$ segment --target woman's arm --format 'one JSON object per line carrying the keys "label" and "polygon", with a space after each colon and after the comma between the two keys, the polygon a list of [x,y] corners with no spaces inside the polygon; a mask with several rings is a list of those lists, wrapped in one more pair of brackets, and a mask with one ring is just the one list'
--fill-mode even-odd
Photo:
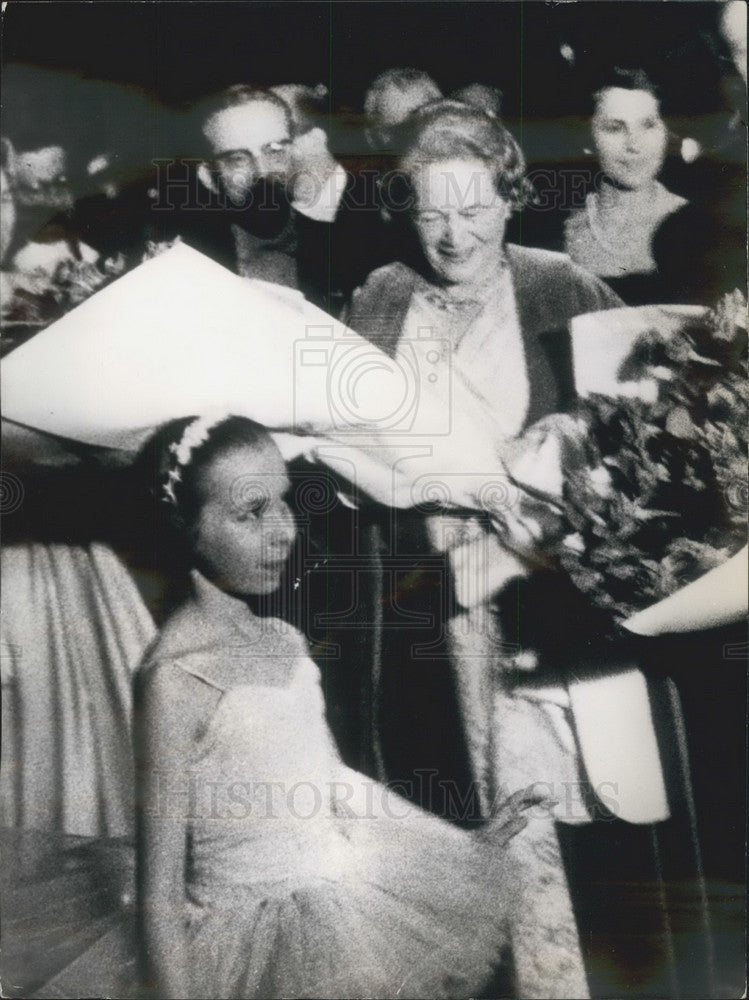
{"label": "woman's arm", "polygon": [[206,707],[203,699],[211,694],[196,688],[196,681],[174,664],[165,663],[152,666],[142,676],[138,693],[135,732],[135,753],[138,766],[138,886],[141,921],[141,949],[146,983],[156,985],[158,997],[187,998],[191,997],[186,931],[186,901],[185,884],[187,821],[191,806],[189,766],[191,748]]}

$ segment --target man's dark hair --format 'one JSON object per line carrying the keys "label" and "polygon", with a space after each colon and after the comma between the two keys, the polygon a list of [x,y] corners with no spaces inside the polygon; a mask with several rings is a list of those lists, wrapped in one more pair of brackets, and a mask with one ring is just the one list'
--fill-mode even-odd
{"label": "man's dark hair", "polygon": [[268,103],[281,110],[286,118],[290,135],[294,135],[294,126],[292,114],[286,102],[270,91],[250,84],[235,84],[199,102],[193,109],[193,116],[196,123],[196,130],[204,137],[204,128],[209,119],[221,111],[231,108],[253,103]]}

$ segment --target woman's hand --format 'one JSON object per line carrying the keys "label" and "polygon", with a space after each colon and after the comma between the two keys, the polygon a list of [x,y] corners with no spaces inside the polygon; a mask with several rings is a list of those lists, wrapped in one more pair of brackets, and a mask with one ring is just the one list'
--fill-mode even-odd
{"label": "woman's hand", "polygon": [[322,222],[333,222],[346,184],[346,174],[330,152],[325,131],[317,126],[294,139],[292,150],[293,169],[292,180],[292,204],[295,209],[311,219]]}
{"label": "woman's hand", "polygon": [[503,801],[496,813],[478,833],[479,838],[497,847],[503,848],[528,825],[529,820],[526,812],[533,807],[546,812],[559,803],[549,795],[536,789],[534,784],[515,792]]}

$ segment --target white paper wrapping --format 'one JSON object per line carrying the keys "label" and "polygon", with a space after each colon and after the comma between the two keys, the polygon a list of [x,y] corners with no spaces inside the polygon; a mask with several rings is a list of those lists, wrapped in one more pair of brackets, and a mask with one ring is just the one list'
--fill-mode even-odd
{"label": "white paper wrapping", "polygon": [[667,306],[650,305],[637,307],[625,307],[585,314],[571,320],[571,331],[575,385],[579,395],[584,397],[594,392],[612,396],[628,396],[643,395],[648,399],[648,383],[625,381],[620,377],[620,370],[640,336],[650,329],[656,328],[663,332],[678,331],[685,318],[702,314],[706,310],[700,306]]}
{"label": "white paper wrapping", "polygon": [[433,386],[413,351],[413,363],[397,362],[291,290],[241,278],[184,244],[178,244],[115,281],[9,355],[2,366],[3,415],[9,420],[60,436],[100,446],[136,450],[156,427],[170,419],[222,409],[253,418],[273,430],[325,438],[327,444],[315,454],[350,477],[353,468],[357,485],[384,503],[406,507],[422,499],[424,480],[446,484],[449,502],[473,505],[477,479],[499,470],[494,444],[461,403],[461,386],[447,378]]}

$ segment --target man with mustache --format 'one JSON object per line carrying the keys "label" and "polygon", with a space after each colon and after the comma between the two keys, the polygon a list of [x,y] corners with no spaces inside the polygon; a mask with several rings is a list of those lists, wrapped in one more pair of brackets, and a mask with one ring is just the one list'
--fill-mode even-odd
{"label": "man with mustache", "polygon": [[197,166],[195,185],[179,181],[177,174],[164,173],[157,201],[152,206],[152,220],[160,209],[177,208],[176,230],[185,241],[241,275],[300,289],[314,303],[333,310],[342,295],[330,266],[335,218],[346,177],[327,150],[322,132],[322,141],[311,143],[308,135],[295,138],[291,110],[285,102],[272,92],[240,84],[225,91],[197,110],[206,154]]}

